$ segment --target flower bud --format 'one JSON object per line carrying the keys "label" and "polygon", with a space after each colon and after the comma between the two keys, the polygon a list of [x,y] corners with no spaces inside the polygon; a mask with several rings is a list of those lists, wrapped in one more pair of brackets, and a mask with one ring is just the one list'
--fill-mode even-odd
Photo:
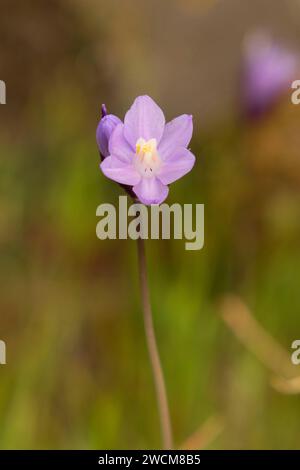
{"label": "flower bud", "polygon": [[98,125],[96,132],[96,138],[98,146],[102,159],[106,158],[109,154],[109,140],[111,135],[115,128],[122,121],[116,116],[111,114],[107,114],[102,117]]}

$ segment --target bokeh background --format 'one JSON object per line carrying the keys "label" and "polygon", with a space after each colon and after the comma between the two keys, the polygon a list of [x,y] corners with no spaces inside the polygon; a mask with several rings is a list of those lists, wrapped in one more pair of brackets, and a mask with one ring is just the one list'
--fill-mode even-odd
{"label": "bokeh background", "polygon": [[193,172],[172,186],[168,202],[205,203],[205,248],[199,252],[184,251],[184,241],[148,241],[147,250],[155,325],[166,379],[176,446],[219,449],[280,448],[300,448],[300,417],[299,384],[300,367],[290,365],[291,341],[300,338],[300,203],[300,108],[291,104],[289,85],[272,108],[257,119],[247,118],[241,98],[243,53],[245,36],[258,29],[268,31],[277,42],[299,54],[300,1],[296,0],[69,0],[37,1],[0,0],[0,78],[7,84],[7,105],[0,105],[0,280],[0,338],[7,344],[7,365],[0,365],[0,447],[4,449],[29,448],[33,449],[158,448],[161,443],[153,382],[146,348],[138,287],[135,241],[101,241],[96,238],[96,207],[103,202],[116,203],[122,190],[100,174],[95,132],[103,101],[111,112],[122,117],[136,96],[147,93],[161,105],[168,119],[183,113],[193,113],[195,130],[191,146],[198,159]]}

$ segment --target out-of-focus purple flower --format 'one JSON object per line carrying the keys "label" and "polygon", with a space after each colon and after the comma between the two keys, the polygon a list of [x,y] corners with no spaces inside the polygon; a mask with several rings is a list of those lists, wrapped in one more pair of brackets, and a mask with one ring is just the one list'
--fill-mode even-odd
{"label": "out-of-focus purple flower", "polygon": [[[121,184],[131,187],[134,193],[141,202],[148,205],[161,203],[166,199],[169,190],[168,185],[183,176],[191,170],[195,162],[195,157],[187,148],[192,136],[193,129],[192,116],[183,114],[166,124],[164,114],[157,104],[150,97],[145,95],[137,98],[125,116],[124,123],[113,121],[114,128],[109,136],[108,149],[109,155],[103,161],[100,166],[104,174],[109,178]],[[104,133],[100,132],[98,141],[100,148],[104,147],[101,140]],[[109,133],[107,132],[105,136],[105,140]],[[100,122],[100,126],[105,117]]]}
{"label": "out-of-focus purple flower", "polygon": [[111,114],[107,114],[105,105],[102,105],[102,117],[98,125],[96,132],[96,138],[98,146],[102,159],[106,158],[109,154],[109,150],[108,146],[110,137],[115,128],[122,121],[116,116]]}
{"label": "out-of-focus purple flower", "polygon": [[294,79],[298,63],[298,59],[296,55],[275,42],[266,33],[255,33],[248,37],[245,42],[245,48],[242,83],[242,97],[246,113],[251,116],[258,116],[270,109],[284,93],[289,91],[291,83]]}

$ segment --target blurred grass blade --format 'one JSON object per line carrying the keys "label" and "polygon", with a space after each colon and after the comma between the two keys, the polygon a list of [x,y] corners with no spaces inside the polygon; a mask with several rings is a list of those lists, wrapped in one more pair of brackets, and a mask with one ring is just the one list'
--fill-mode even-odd
{"label": "blurred grass blade", "polygon": [[193,434],[180,446],[180,449],[185,450],[191,450],[204,449],[208,447],[222,432],[224,427],[223,420],[219,415],[215,415],[208,418],[206,422]]}
{"label": "blurred grass blade", "polygon": [[250,350],[266,367],[277,376],[271,380],[271,385],[279,391],[286,393],[298,393],[294,390],[300,391],[300,377],[296,374],[295,369],[291,361],[290,356],[285,350],[257,321],[253,316],[249,309],[241,299],[232,295],[228,295],[223,298],[220,305],[220,313],[223,320],[234,334],[248,350]]}

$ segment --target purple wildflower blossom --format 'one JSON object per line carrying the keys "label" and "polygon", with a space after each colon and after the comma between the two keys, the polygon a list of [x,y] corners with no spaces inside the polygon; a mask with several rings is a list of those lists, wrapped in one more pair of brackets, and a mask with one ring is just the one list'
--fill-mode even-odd
{"label": "purple wildflower blossom", "polygon": [[132,187],[133,192],[141,202],[148,205],[161,203],[166,199],[169,190],[168,185],[183,176],[191,170],[195,162],[195,157],[187,148],[192,136],[193,129],[192,116],[183,114],[166,124],[164,114],[157,104],[150,97],[145,95],[137,98],[125,116],[124,123],[111,114],[102,118],[97,128],[97,140],[101,153],[105,157],[100,166],[102,171],[106,176],[122,185]]}
{"label": "purple wildflower blossom", "polygon": [[296,55],[275,42],[266,34],[262,32],[253,34],[246,39],[245,48],[243,79],[243,98],[244,104],[247,114],[254,116],[260,115],[269,109],[280,97],[284,92],[288,92],[296,70],[297,64],[297,59]]}

